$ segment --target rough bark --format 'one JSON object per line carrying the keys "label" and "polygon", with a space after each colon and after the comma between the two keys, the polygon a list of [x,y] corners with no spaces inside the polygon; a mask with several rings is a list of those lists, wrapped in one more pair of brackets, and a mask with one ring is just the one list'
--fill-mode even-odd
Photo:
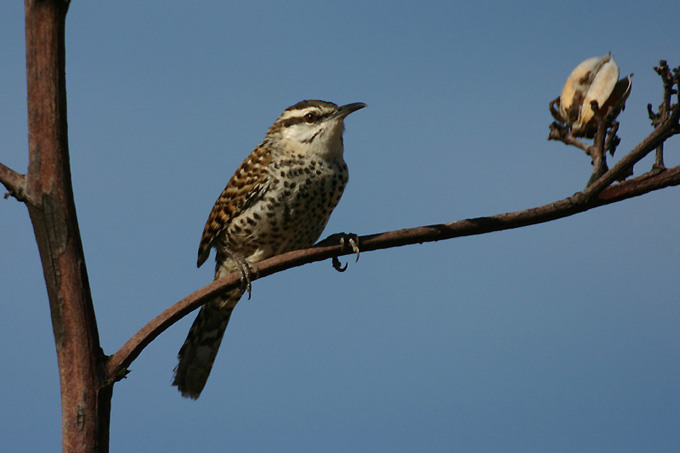
{"label": "rough bark", "polygon": [[69,2],[58,0],[43,1],[25,0],[29,149],[29,167],[20,193],[26,203],[32,223],[41,259],[49,301],[59,368],[62,416],[62,449],[66,452],[108,451],[111,386],[102,386],[103,367],[106,358],[101,350],[73,196],[69,162],[65,68],[65,21]]}

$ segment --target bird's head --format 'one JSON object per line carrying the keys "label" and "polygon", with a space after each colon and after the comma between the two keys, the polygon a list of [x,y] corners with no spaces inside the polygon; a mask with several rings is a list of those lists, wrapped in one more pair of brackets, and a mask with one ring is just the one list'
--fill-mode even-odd
{"label": "bird's head", "polygon": [[309,154],[317,154],[326,158],[341,157],[343,152],[343,144],[342,135],[344,128],[344,120],[349,114],[367,106],[361,102],[338,106],[334,103],[318,100],[304,100],[286,109],[270,128],[267,134],[267,138],[278,143],[288,152],[300,155]]}

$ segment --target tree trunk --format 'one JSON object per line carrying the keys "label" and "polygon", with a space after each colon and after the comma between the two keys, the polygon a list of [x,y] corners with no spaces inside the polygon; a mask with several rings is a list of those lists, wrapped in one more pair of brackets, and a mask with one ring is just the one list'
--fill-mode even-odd
{"label": "tree trunk", "polygon": [[76,452],[108,451],[108,439],[112,385],[102,386],[103,371],[106,358],[101,350],[92,302],[72,191],[68,148],[65,70],[65,20],[69,1],[57,0],[25,0],[29,149],[29,166],[25,181],[25,199],[33,226],[40,254],[49,300],[59,368],[62,415],[62,451]]}

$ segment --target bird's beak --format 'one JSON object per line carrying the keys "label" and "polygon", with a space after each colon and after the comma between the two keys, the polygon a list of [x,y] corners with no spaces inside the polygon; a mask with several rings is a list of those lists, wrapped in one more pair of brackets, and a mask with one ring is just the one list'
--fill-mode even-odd
{"label": "bird's beak", "polygon": [[335,115],[332,116],[339,118],[343,118],[343,119],[352,113],[363,108],[367,107],[367,104],[360,102],[356,102],[358,103],[353,103],[345,105],[339,107]]}

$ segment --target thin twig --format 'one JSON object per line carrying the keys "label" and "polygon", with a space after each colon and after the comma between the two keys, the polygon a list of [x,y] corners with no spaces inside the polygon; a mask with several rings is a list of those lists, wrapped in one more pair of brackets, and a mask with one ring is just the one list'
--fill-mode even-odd
{"label": "thin twig", "polygon": [[[680,72],[680,68],[676,68],[671,71],[665,60],[661,60],[659,66],[653,68],[662,79],[663,89],[664,92],[662,102],[659,106],[658,113],[654,112],[651,104],[648,104],[648,113],[654,127],[658,127],[670,118],[674,109],[678,110],[678,105],[672,105],[672,96],[678,93],[677,85],[679,84],[678,75]],[[653,169],[661,169],[665,168],[663,156],[663,142],[656,149],[655,161]]]}
{"label": "thin twig", "polygon": [[589,186],[608,170],[606,159],[606,152],[605,143],[609,126],[609,114],[614,110],[611,107],[609,112],[603,113],[599,106],[597,101],[592,101],[590,107],[593,111],[595,121],[597,126],[593,144],[590,150],[589,154],[592,158],[593,172],[586,186]]}
{"label": "thin twig", "polygon": [[591,155],[591,145],[574,137],[570,132],[570,128],[554,121],[550,126],[550,132],[547,140],[561,141],[567,145],[576,147],[584,151],[587,155]]}

